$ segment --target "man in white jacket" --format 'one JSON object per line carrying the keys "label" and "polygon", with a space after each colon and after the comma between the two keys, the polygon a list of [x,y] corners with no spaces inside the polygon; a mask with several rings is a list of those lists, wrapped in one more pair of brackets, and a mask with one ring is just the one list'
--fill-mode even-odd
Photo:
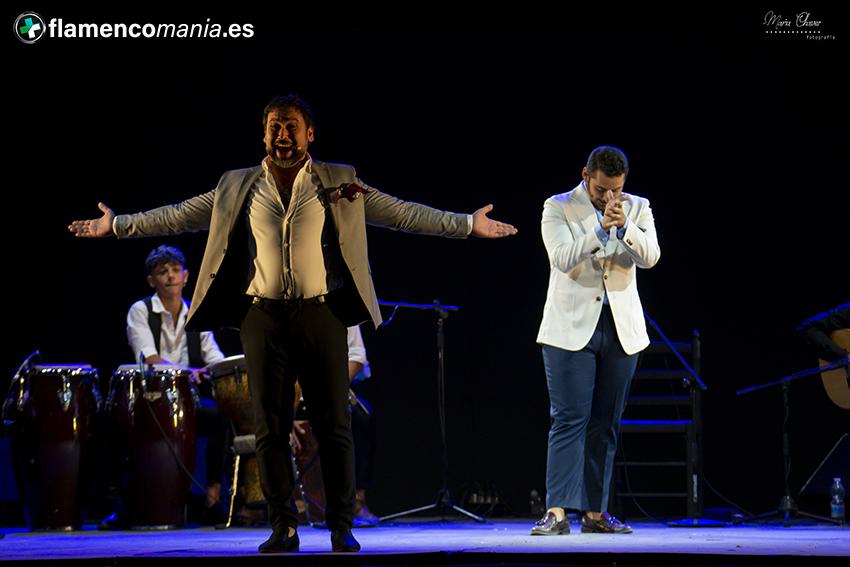
{"label": "man in white jacket", "polygon": [[650,268],[656,264],[660,255],[652,211],[646,199],[622,192],[628,172],[628,159],[619,148],[604,146],[594,149],[582,171],[582,182],[570,191],[546,200],[542,218],[542,234],[551,268],[547,298],[537,342],[541,343],[550,399],[551,424],[547,462],[547,513],[532,527],[532,535],[557,535],[569,533],[568,509],[582,511],[581,531],[587,533],[631,533],[631,528],[607,513],[608,493],[621,418],[629,386],[637,365],[637,354],[649,344],[636,281],[636,267]]}

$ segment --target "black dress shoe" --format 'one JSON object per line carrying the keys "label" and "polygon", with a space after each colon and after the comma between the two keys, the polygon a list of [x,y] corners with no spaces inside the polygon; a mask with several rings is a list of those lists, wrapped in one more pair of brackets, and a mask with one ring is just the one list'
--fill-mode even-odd
{"label": "black dress shoe", "polygon": [[561,535],[570,533],[570,526],[568,517],[566,515],[562,521],[557,521],[556,515],[552,512],[548,512],[531,528],[531,535]]}
{"label": "black dress shoe", "polygon": [[362,548],[354,537],[350,529],[343,530],[333,530],[331,534],[332,552],[357,552]]}
{"label": "black dress shoe", "polygon": [[591,519],[587,514],[583,514],[581,521],[581,533],[625,534],[632,533],[632,528],[606,512],[597,520]]}
{"label": "black dress shoe", "polygon": [[98,524],[97,529],[103,531],[128,529],[128,524],[122,515],[118,513],[113,513]]}
{"label": "black dress shoe", "polygon": [[282,533],[278,531],[274,531],[270,537],[258,547],[259,553],[294,553],[299,551],[300,542],[297,531],[290,537],[287,530]]}

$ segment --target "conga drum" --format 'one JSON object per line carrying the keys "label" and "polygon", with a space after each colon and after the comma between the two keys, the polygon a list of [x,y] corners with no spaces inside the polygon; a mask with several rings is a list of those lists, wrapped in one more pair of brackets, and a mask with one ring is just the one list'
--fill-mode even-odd
{"label": "conga drum", "polygon": [[[235,355],[209,366],[208,371],[213,388],[214,397],[223,415],[233,423],[237,437],[255,434],[254,417],[248,380],[248,373],[244,355]],[[237,482],[242,488],[242,493],[247,508],[263,508],[266,503],[260,484],[258,462],[255,454],[240,457]]]}
{"label": "conga drum", "polygon": [[190,371],[181,367],[157,365],[142,372],[138,365],[121,365],[111,377],[108,405],[113,426],[113,450],[120,476],[119,489],[128,524],[134,529],[169,529],[184,523],[184,511],[190,491],[190,484],[195,462],[197,392],[192,384]]}
{"label": "conga drum", "polygon": [[8,399],[4,403],[3,417],[11,438],[13,459],[26,522],[31,530],[71,530],[81,527],[81,505],[89,489],[93,463],[93,447],[91,443],[94,431],[94,421],[101,404],[98,388],[97,370],[86,364],[33,365],[12,382]]}

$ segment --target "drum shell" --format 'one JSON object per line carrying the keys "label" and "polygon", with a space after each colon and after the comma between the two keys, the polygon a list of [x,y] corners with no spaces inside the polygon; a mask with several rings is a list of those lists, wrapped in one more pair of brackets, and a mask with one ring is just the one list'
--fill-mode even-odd
{"label": "drum shell", "polygon": [[215,399],[218,406],[223,415],[233,423],[237,435],[246,435],[254,433],[255,429],[253,412],[247,369],[246,365],[237,363],[225,365],[221,364],[212,365],[209,371]]}
{"label": "drum shell", "polygon": [[[233,423],[236,435],[240,436],[253,434],[255,430],[254,417],[246,363],[243,356],[236,356],[213,365],[208,369],[216,402],[223,415]],[[248,508],[260,508],[265,506],[266,502],[262,492],[259,476],[259,468],[255,454],[242,455],[239,470],[239,484],[245,504]]]}
{"label": "drum shell", "polygon": [[45,365],[32,368],[13,381],[9,397],[4,404],[4,421],[11,440],[14,468],[26,523],[31,530],[71,530],[81,528],[81,513],[90,490],[95,460],[93,440],[97,415],[101,408],[97,372],[88,365]]}
{"label": "drum shell", "polygon": [[146,371],[143,377],[141,371],[119,371],[112,376],[108,404],[112,429],[111,447],[119,482],[119,490],[124,516],[131,527],[139,529],[162,529],[175,527],[184,523],[184,511],[190,493],[191,475],[194,470],[197,433],[196,413],[197,396],[188,371],[170,370]]}
{"label": "drum shell", "polygon": [[299,517],[299,522],[311,524],[325,520],[326,501],[318,443],[309,422],[304,421],[299,428],[294,428],[294,434],[298,439],[301,449],[293,455],[297,476],[295,495],[295,502]]}

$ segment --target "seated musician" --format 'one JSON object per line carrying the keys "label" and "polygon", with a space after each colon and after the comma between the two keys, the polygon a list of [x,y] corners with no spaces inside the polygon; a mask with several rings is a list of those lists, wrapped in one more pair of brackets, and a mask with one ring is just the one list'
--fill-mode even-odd
{"label": "seated musician", "polygon": [[[206,367],[225,358],[211,332],[187,332],[184,328],[190,304],[183,298],[183,290],[189,278],[183,253],[174,247],[162,245],[153,250],[146,259],[147,283],[156,291],[153,295],[134,303],[127,314],[127,335],[129,344],[136,360],[143,357],[146,364],[171,364],[191,368],[194,383],[198,384],[201,404],[197,412],[199,434],[207,436],[205,511],[200,519],[202,524],[212,525],[226,521],[225,507],[220,504],[221,486],[227,452],[227,423],[212,398],[212,390],[205,374]],[[101,523],[100,529],[119,529],[124,523],[120,513],[114,513]]]}
{"label": "seated musician", "polygon": [[833,362],[848,356],[848,351],[836,343],[830,336],[832,332],[842,329],[850,329],[850,302],[821,313],[803,321],[796,329],[797,336],[820,358],[829,362]]}
{"label": "seated musician", "polygon": [[848,357],[848,350],[850,350],[850,303],[847,303],[803,321],[796,329],[796,333],[800,340],[808,346],[811,353],[819,357],[821,366],[827,363],[844,363],[843,368],[839,367],[822,372],[821,377],[826,393],[832,402],[844,409],[850,409],[850,367]]}

